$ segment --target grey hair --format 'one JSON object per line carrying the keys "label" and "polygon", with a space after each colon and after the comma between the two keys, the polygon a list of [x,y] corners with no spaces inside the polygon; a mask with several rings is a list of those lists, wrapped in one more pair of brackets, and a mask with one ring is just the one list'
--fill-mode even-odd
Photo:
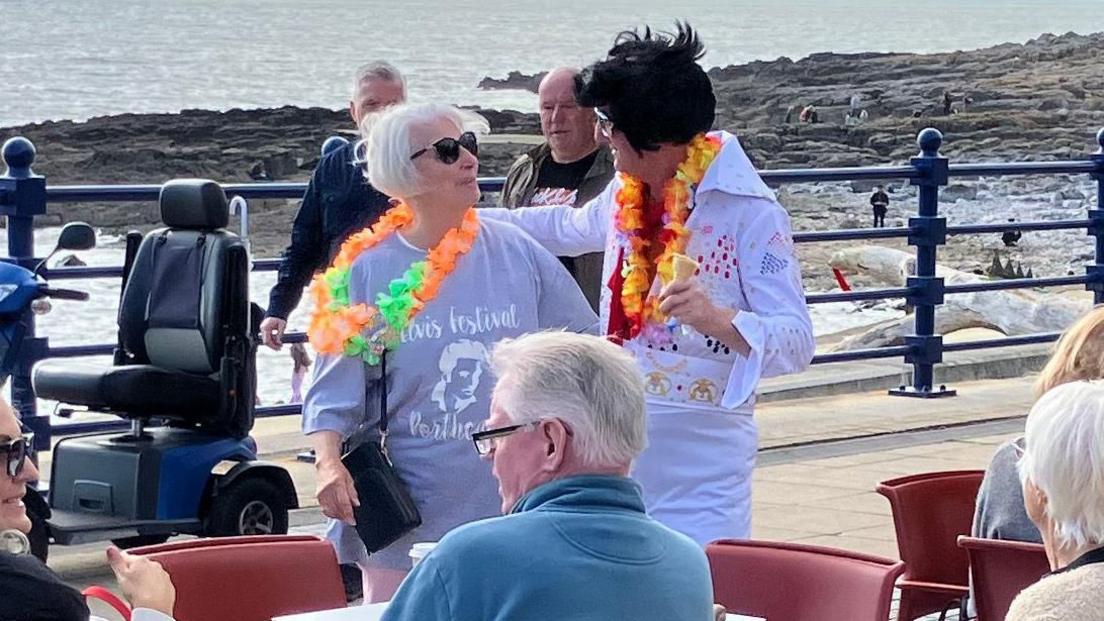
{"label": "grey hair", "polygon": [[410,156],[415,151],[426,146],[421,144],[415,145],[412,140],[412,128],[416,125],[442,119],[448,120],[462,132],[470,131],[480,135],[489,133],[489,126],[486,120],[477,114],[448,105],[438,104],[400,104],[376,113],[365,115],[361,125],[361,133],[364,137],[357,146],[356,152],[364,155],[359,164],[364,165],[365,175],[372,186],[390,197],[404,198],[417,194],[421,189],[421,182],[415,165]]}
{"label": "grey hair", "polygon": [[352,88],[353,98],[355,100],[361,85],[364,81],[376,80],[394,82],[400,83],[404,100],[406,98],[407,88],[405,77],[398,69],[389,63],[377,60],[364,64],[357,68]]}
{"label": "grey hair", "polygon": [[522,424],[550,418],[560,419],[572,430],[582,463],[590,467],[621,467],[630,465],[647,446],[643,379],[632,355],[601,337],[563,332],[542,332],[502,341],[493,349],[491,364],[498,381],[495,388],[495,398],[512,422]]}
{"label": "grey hair", "polygon": [[1046,495],[1046,514],[1054,522],[1056,534],[1062,544],[1079,546],[1104,543],[1104,381],[1077,381],[1060,385],[1044,393],[1030,410],[1025,427],[1025,450],[1019,464],[1021,480],[1030,481]]}

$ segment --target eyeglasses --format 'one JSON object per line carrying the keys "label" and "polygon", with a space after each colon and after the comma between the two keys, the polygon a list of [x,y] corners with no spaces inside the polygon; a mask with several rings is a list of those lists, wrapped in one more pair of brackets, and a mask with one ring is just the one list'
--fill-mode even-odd
{"label": "eyeglasses", "polygon": [[426,147],[414,152],[411,156],[411,160],[415,159],[431,149],[435,149],[438,159],[445,164],[453,164],[459,159],[461,146],[473,155],[478,156],[478,145],[476,135],[472,132],[464,132],[457,138],[446,137],[439,140]]}
{"label": "eyeglasses", "polygon": [[33,451],[34,433],[28,433],[18,438],[0,442],[0,455],[6,455],[5,461],[7,474],[13,478],[19,475],[22,471],[27,458]]}
{"label": "eyeglasses", "polygon": [[542,421],[538,420],[529,423],[519,424],[490,429],[479,432],[473,433],[471,437],[475,446],[477,453],[481,456],[489,455],[495,448],[495,439],[502,438],[518,432],[539,426]]}
{"label": "eyeglasses", "polygon": [[608,139],[610,138],[614,127],[613,121],[603,112],[600,109],[596,108],[594,110],[599,128],[604,137]]}

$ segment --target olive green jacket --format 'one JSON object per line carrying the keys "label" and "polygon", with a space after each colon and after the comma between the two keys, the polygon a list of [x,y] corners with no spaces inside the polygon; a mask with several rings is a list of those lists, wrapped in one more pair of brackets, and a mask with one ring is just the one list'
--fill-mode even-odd
{"label": "olive green jacket", "polygon": [[[535,193],[538,185],[538,173],[542,165],[551,154],[549,144],[544,143],[521,155],[511,167],[507,174],[501,197],[501,206],[512,209],[527,206]],[[580,287],[591,306],[597,312],[600,299],[603,264],[603,252],[587,254],[562,260]],[[614,176],[613,157],[608,147],[601,146],[593,164],[577,190],[575,206],[580,207],[599,195]]]}

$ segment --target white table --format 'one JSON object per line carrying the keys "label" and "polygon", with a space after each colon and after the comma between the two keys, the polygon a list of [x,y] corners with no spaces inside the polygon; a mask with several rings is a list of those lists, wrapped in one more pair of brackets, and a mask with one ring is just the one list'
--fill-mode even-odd
{"label": "white table", "polygon": [[[277,617],[272,621],[379,621],[387,605],[386,603],[379,603],[332,610]],[[741,615],[730,614],[726,616],[726,621],[766,621],[765,619]]]}

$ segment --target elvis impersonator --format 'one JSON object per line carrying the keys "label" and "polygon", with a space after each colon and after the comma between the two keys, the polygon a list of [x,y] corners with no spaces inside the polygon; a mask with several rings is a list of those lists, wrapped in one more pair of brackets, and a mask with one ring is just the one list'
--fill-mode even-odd
{"label": "elvis impersonator", "polygon": [[582,207],[554,206],[516,210],[486,209],[480,213],[516,224],[556,255],[569,256],[605,251],[600,324],[605,333],[635,354],[646,383],[649,445],[632,473],[642,486],[650,515],[703,544],[721,538],[750,538],[751,482],[759,438],[753,412],[759,378],[803,371],[811,361],[815,346],[787,213],[758,175],[734,134],[712,130],[716,101],[710,80],[698,62],[705,50],[696,33],[684,23],[673,34],[621,32],[607,57],[582,71],[575,81],[578,104],[596,109],[597,129],[613,148],[618,174],[602,194]]}

